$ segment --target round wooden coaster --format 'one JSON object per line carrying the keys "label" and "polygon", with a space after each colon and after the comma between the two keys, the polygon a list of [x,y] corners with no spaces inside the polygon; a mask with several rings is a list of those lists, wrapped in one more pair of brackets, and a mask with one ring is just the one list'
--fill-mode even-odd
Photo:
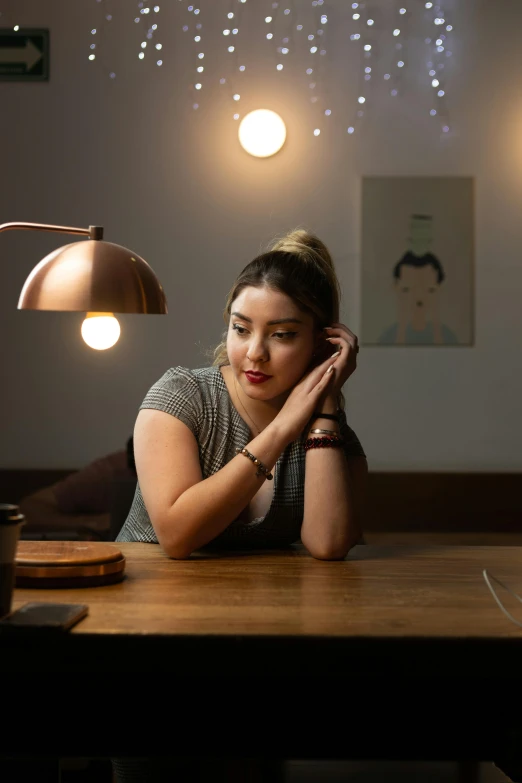
{"label": "round wooden coaster", "polygon": [[96,586],[113,583],[123,579],[125,567],[125,558],[117,546],[102,542],[48,541],[29,541],[23,540],[18,543],[15,574],[17,587],[75,587]]}

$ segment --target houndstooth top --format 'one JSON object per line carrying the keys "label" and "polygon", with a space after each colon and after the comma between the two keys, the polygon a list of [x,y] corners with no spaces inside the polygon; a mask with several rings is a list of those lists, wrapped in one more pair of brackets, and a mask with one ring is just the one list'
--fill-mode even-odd
{"label": "houndstooth top", "polygon": [[[170,369],[151,387],[139,409],[158,409],[171,414],[187,425],[193,433],[199,445],[199,456],[203,479],[215,473],[236,456],[235,447],[244,447],[251,439],[249,428],[233,405],[219,367],[213,366],[195,370],[179,367]],[[299,540],[304,508],[305,454],[300,438],[287,445],[273,469],[274,490],[272,503],[266,515],[248,522],[235,520],[211,542],[212,546],[230,548],[236,545],[245,548],[286,546]],[[116,540],[124,542],[135,541],[157,543],[157,538],[145,506],[138,482],[130,512]],[[345,414],[341,412],[340,428],[344,441],[344,449],[347,457],[365,456],[361,445],[352,429],[347,425]]]}

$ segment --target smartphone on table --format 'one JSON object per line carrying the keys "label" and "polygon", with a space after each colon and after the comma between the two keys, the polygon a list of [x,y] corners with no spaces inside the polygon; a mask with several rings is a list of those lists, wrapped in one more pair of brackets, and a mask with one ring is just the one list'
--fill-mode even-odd
{"label": "smartphone on table", "polygon": [[0,621],[0,632],[18,629],[42,629],[64,631],[68,631],[88,614],[88,605],[79,604],[53,603],[35,602],[25,604]]}

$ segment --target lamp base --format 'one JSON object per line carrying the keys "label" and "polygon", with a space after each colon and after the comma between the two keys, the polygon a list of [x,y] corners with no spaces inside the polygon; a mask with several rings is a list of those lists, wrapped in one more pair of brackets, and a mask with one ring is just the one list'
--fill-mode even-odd
{"label": "lamp base", "polygon": [[125,558],[119,549],[114,545],[101,542],[71,541],[34,541],[20,540],[18,544],[16,556],[15,579],[15,587],[44,588],[65,588],[98,586],[116,583],[124,579]]}

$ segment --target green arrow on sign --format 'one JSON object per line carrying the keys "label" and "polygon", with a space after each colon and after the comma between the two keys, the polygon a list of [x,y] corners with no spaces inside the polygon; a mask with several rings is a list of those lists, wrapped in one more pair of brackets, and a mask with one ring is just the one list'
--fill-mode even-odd
{"label": "green arrow on sign", "polygon": [[30,71],[42,57],[42,52],[34,45],[30,39],[26,39],[25,47],[4,48],[0,49],[0,61],[5,64],[12,63],[24,63],[27,71]]}

